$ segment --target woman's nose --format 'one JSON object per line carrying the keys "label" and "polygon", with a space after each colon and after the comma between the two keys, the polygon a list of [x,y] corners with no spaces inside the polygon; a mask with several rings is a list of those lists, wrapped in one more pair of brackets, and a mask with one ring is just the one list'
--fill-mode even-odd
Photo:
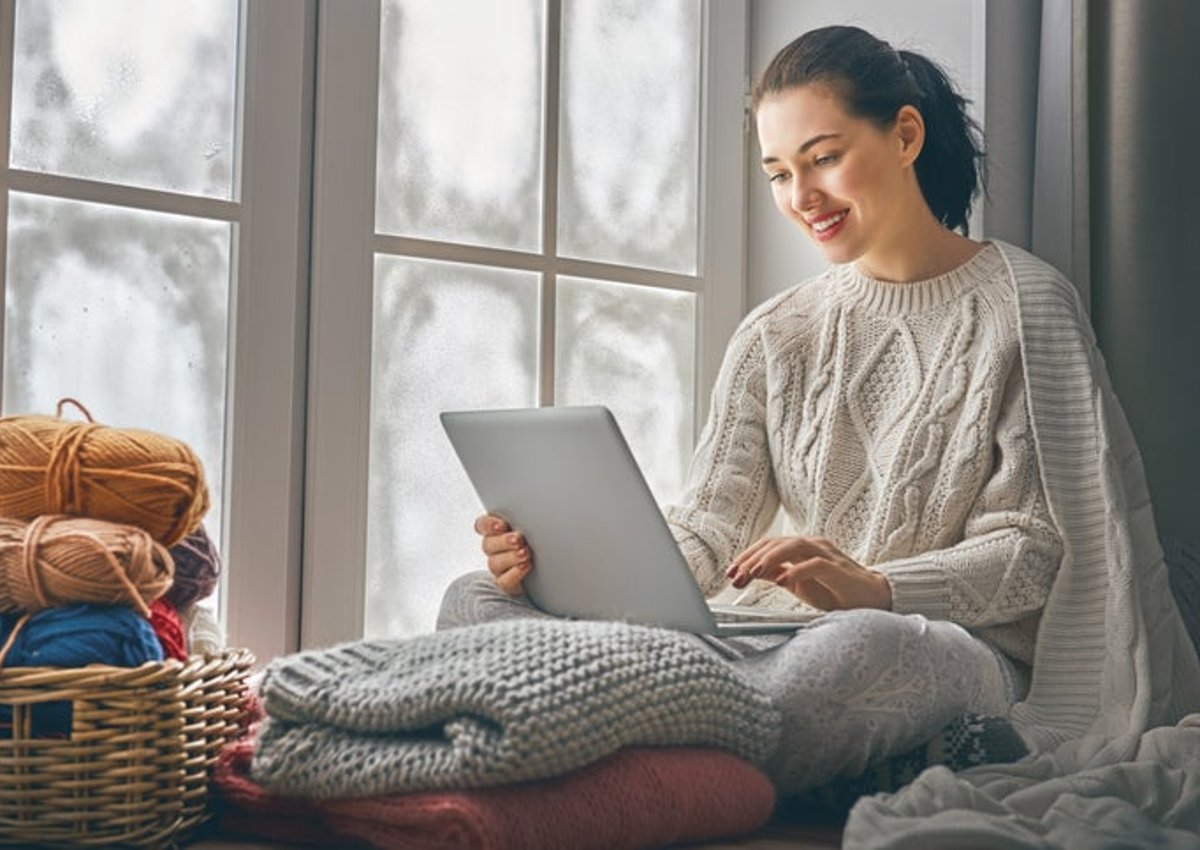
{"label": "woman's nose", "polygon": [[811,179],[807,179],[803,177],[798,177],[792,181],[790,204],[793,211],[797,214],[801,214],[807,209],[812,209],[819,206],[820,195],[819,190]]}

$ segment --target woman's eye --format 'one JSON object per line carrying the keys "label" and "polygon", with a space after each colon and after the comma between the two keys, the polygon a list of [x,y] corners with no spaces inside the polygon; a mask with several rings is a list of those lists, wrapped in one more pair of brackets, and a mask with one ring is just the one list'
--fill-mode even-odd
{"label": "woman's eye", "polygon": [[823,154],[816,157],[814,161],[817,166],[824,166],[834,164],[839,158],[840,154]]}
{"label": "woman's eye", "polygon": [[786,179],[787,175],[786,172],[775,172],[777,173],[768,174],[768,182],[773,183],[780,182]]}

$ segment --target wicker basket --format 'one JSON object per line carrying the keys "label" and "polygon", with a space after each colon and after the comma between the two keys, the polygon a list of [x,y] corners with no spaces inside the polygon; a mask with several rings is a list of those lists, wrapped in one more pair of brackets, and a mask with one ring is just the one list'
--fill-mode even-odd
{"label": "wicker basket", "polygon": [[[254,659],[247,650],[231,649],[213,656],[194,656],[185,664],[173,659],[130,668],[95,665],[78,668],[12,668],[0,671],[0,706],[11,707],[12,737],[0,740],[0,845],[105,846],[161,847],[177,842],[208,818],[208,772],[222,746],[242,735],[248,723],[247,676]],[[48,737],[45,726],[52,714],[69,723],[56,737]],[[68,722],[65,702],[72,706]]]}

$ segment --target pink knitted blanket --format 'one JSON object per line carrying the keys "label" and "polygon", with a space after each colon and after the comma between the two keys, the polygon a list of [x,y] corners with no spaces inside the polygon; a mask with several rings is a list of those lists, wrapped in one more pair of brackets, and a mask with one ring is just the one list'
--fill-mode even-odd
{"label": "pink knitted blanket", "polygon": [[214,772],[214,786],[220,802],[218,824],[222,831],[286,842],[344,847],[357,846],[411,850],[558,850],[565,847],[602,850],[656,847],[675,843],[701,841],[745,833],[765,823],[772,811],[776,796],[767,776],[743,759],[720,750],[678,747],[623,749],[572,774],[550,780],[461,792],[431,792],[318,801],[272,796],[248,778],[253,742],[246,740],[226,747]]}

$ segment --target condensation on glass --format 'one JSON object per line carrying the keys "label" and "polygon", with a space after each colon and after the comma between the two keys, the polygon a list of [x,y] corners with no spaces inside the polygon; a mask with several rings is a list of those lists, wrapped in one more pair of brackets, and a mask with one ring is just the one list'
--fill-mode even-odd
{"label": "condensation on glass", "polygon": [[10,165],[14,168],[219,198],[232,198],[239,14],[237,0],[27,0],[16,5]]}
{"label": "condensation on glass", "polygon": [[538,274],[534,273],[377,255],[375,269],[372,356],[366,589],[364,631],[367,636],[416,633],[433,629],[438,601],[452,577],[484,565],[471,524],[482,509],[440,426],[438,414],[447,409],[530,406],[537,401]]}
{"label": "condensation on glass", "polygon": [[541,0],[384,0],[382,7],[377,153],[376,228],[380,233],[536,252],[540,247],[544,14]]}
{"label": "condensation on glass", "polygon": [[555,398],[558,405],[606,404],[613,412],[660,506],[675,501],[681,493],[693,438],[695,318],[696,296],[690,293],[575,278],[560,278],[557,285]]}
{"label": "condensation on glass", "polygon": [[699,124],[701,3],[697,0],[574,0],[563,4],[562,92],[558,208],[558,245],[562,256],[692,274],[697,270],[699,171]]}
{"label": "condensation on glass", "polygon": [[204,527],[219,541],[222,497],[231,224],[12,193],[9,202],[6,308],[4,313],[3,404],[5,414],[36,413],[52,415],[60,397],[76,397],[102,424],[151,430],[183,440],[197,452],[204,467],[212,502]]}

